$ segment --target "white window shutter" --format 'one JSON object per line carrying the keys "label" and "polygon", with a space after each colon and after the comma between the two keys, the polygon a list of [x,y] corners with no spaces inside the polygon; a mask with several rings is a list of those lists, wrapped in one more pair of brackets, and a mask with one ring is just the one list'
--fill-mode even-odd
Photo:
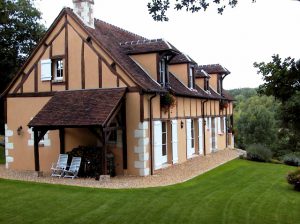
{"label": "white window shutter", "polygon": [[224,129],[222,130],[225,134],[227,129],[226,124],[226,117],[223,117],[224,127]]}
{"label": "white window shutter", "polygon": [[162,167],[162,163],[161,159],[162,155],[162,125],[161,121],[154,121],[154,130],[153,128],[154,134],[154,163],[155,169],[160,169]]}
{"label": "white window shutter", "polygon": [[186,132],[187,148],[187,158],[191,158],[192,154],[191,138],[191,119],[187,119],[186,122]]}
{"label": "white window shutter", "polygon": [[171,121],[172,127],[172,154],[173,164],[179,163],[178,162],[178,133],[177,128],[178,130],[177,120],[173,120]]}
{"label": "white window shutter", "polygon": [[42,60],[41,63],[41,80],[43,81],[47,81],[51,80],[51,59],[46,59],[48,60]]}

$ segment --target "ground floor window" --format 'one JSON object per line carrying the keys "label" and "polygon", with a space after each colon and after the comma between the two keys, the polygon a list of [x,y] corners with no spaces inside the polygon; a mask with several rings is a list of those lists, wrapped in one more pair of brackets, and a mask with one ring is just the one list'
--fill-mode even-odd
{"label": "ground floor window", "polygon": [[194,128],[194,120],[191,120],[191,147],[194,148],[195,147],[194,134],[195,133]]}
{"label": "ground floor window", "polygon": [[162,155],[165,156],[166,156],[167,152],[167,126],[166,122],[162,122]]}

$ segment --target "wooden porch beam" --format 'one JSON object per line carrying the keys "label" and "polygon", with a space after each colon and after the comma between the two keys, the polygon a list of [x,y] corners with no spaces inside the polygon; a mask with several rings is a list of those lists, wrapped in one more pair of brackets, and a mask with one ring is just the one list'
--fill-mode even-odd
{"label": "wooden porch beam", "polygon": [[65,154],[65,130],[66,129],[63,128],[59,129],[59,133],[60,145],[60,154]]}
{"label": "wooden porch beam", "polygon": [[40,171],[39,155],[39,147],[38,134],[38,130],[35,129],[33,130],[34,134],[34,155],[35,167],[35,171]]}

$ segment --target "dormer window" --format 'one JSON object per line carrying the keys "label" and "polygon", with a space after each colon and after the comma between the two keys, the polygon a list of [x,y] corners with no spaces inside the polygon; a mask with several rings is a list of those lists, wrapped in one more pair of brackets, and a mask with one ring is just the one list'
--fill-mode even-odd
{"label": "dormer window", "polygon": [[188,83],[188,87],[192,89],[194,89],[195,86],[194,81],[194,69],[191,65],[189,68]]}
{"label": "dormer window", "polygon": [[53,62],[54,66],[54,80],[57,81],[62,81],[63,79],[63,60],[61,59],[57,59],[53,61],[54,63]]}
{"label": "dormer window", "polygon": [[207,91],[209,90],[209,82],[208,78],[205,78],[204,83],[204,90]]}
{"label": "dormer window", "polygon": [[167,86],[169,81],[168,78],[167,65],[166,60],[167,62],[166,58],[162,58],[159,62],[159,81],[161,85],[161,86],[165,87]]}

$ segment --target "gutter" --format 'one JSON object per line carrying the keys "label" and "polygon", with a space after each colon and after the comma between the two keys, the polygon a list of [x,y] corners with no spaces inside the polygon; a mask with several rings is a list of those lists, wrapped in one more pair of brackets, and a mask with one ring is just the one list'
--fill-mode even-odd
{"label": "gutter", "polygon": [[[205,129],[206,123],[204,124],[202,128],[203,128],[203,138],[204,136],[203,141],[203,145],[204,149],[203,147],[204,156],[206,156],[206,138]],[[204,114],[204,106],[207,101],[208,103],[208,100],[204,100],[203,102],[202,100],[202,114],[203,122],[205,121]]]}
{"label": "gutter", "polygon": [[149,109],[150,107],[150,122],[149,120],[150,124],[150,142],[149,140],[150,146],[150,170],[152,176],[154,172],[153,166],[154,168],[154,163],[153,159],[154,157],[153,140],[153,116],[152,107],[152,103],[153,97],[154,99],[157,95],[157,93],[155,93],[155,94],[151,96],[149,100],[150,104]]}

